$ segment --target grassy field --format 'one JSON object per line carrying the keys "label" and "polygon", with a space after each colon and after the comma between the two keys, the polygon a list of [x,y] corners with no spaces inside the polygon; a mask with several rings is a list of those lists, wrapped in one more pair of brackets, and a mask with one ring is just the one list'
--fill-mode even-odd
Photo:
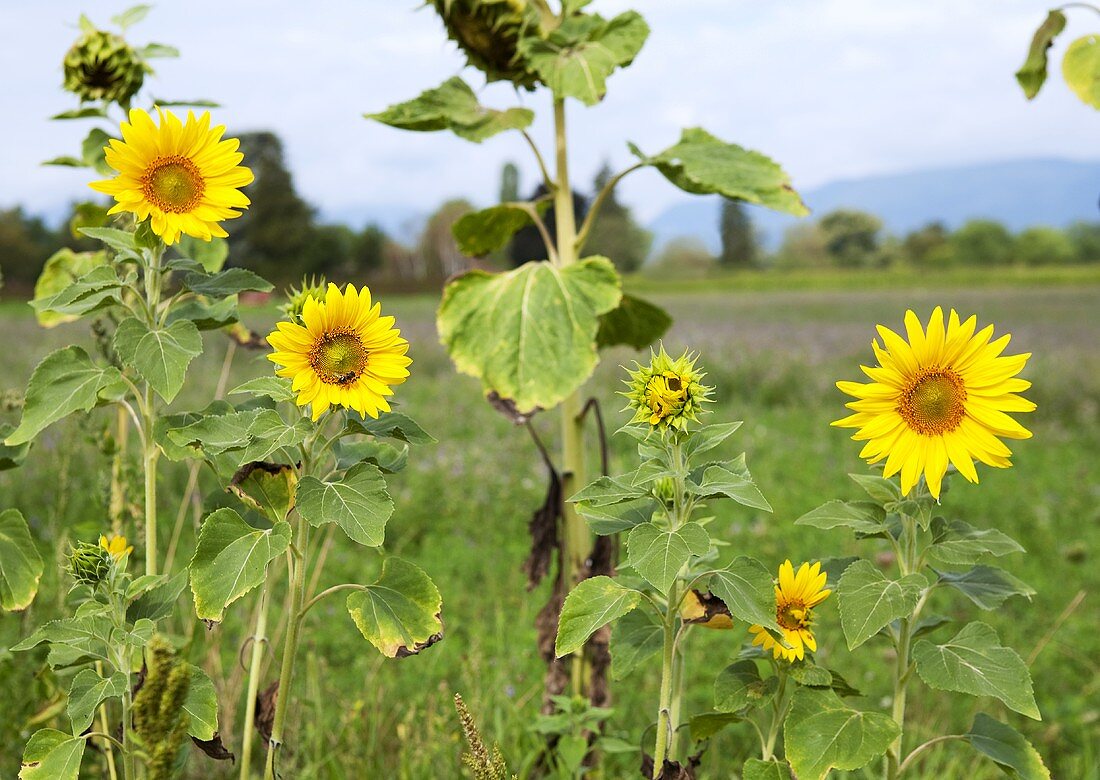
{"label": "grassy field", "polygon": [[[1006,718],[1036,743],[1058,780],[1094,780],[1100,776],[1100,566],[1100,286],[1094,274],[990,286],[973,277],[906,291],[893,284],[880,289],[773,289],[781,284],[699,283],[693,290],[663,291],[650,281],[645,292],[668,308],[677,321],[665,341],[670,350],[700,349],[718,398],[712,420],[745,420],[730,449],[747,451],[751,469],[775,514],[726,507],[720,523],[732,552],[752,554],[769,564],[855,553],[855,542],[841,535],[794,527],[793,519],[829,498],[856,498],[858,489],[845,475],[865,468],[857,458],[858,446],[827,423],[844,412],[834,380],[859,378],[858,363],[871,361],[870,340],[877,321],[899,327],[907,305],[926,315],[933,305],[953,306],[1014,335],[1010,351],[1035,353],[1026,371],[1039,410],[1025,421],[1036,437],[1016,444],[1013,470],[983,470],[981,485],[954,484],[944,510],[977,525],[1000,527],[1030,551],[1001,561],[1038,591],[1032,602],[1017,598],[983,616],[1030,664],[1044,721],[1037,723],[1007,712],[997,703],[912,687],[914,737],[965,729],[979,709]],[[433,576],[444,597],[447,638],[417,658],[385,661],[359,636],[337,598],[316,609],[305,634],[286,776],[296,778],[460,778],[461,738],[450,700],[460,691],[486,732],[515,767],[540,741],[530,730],[542,687],[542,666],[534,650],[534,615],[547,597],[545,586],[528,594],[521,569],[529,514],[542,500],[545,479],[529,439],[484,403],[476,381],[455,374],[434,333],[434,298],[385,299],[412,344],[413,378],[398,391],[404,409],[437,437],[440,443],[413,450],[408,470],[390,480],[398,508],[388,527],[387,549],[415,561]],[[99,533],[104,521],[105,485],[94,447],[105,418],[92,424],[67,423],[50,428],[21,470],[0,474],[0,506],[21,508],[46,548]],[[50,720],[51,684],[39,653],[13,655],[0,649],[0,779],[15,778],[24,739]],[[185,601],[171,630],[191,637],[190,656],[203,662],[222,691],[223,733],[231,751],[239,745],[243,681],[238,655],[253,599],[245,598],[225,625],[209,632],[189,620]],[[78,327],[41,332],[24,306],[0,305],[6,345],[0,363],[0,389],[22,389],[37,359],[59,344],[91,340]],[[819,610],[821,655],[867,695],[866,705],[882,706],[888,692],[888,651],[876,643],[852,657],[845,649],[834,602]],[[736,632],[697,632],[689,644],[689,714],[708,707],[713,676],[735,655],[745,637]],[[617,684],[610,731],[633,740],[655,716],[657,669]],[[24,614],[0,616],[1,649],[60,611],[57,566],[49,566],[39,601]],[[981,779],[1001,776],[995,768],[972,759],[963,745],[930,754],[910,776]],[[746,730],[730,729],[712,742],[701,778],[730,778],[755,744]],[[320,582],[369,581],[379,567],[379,555],[341,539]],[[612,429],[626,421],[614,394],[631,350],[607,353],[591,384]],[[215,333],[176,406],[181,409],[200,404],[218,378],[227,344]],[[175,520],[187,468],[166,463],[161,492],[164,516]],[[261,353],[237,353],[230,384],[270,370]],[[176,567],[186,564],[201,507],[184,507]],[[978,617],[971,603],[940,593],[933,607],[943,614]],[[636,757],[616,756],[605,764],[604,778],[636,777]],[[235,769],[194,757],[192,777],[236,777]],[[631,454],[627,442],[615,440],[612,469],[626,468]],[[270,325],[271,312],[255,310],[246,318],[257,329]],[[557,421],[548,414],[539,429],[552,440]],[[1083,590],[1086,598],[1062,620],[1062,614]]]}

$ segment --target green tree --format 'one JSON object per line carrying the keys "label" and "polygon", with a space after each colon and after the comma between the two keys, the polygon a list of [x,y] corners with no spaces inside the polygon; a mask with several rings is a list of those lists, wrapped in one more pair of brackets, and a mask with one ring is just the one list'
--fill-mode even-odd
{"label": "green tree", "polygon": [[942,222],[935,221],[927,224],[922,227],[907,234],[902,244],[902,253],[904,258],[909,264],[920,267],[932,267],[946,265],[950,260],[950,233]]}
{"label": "green tree", "polygon": [[783,241],[774,259],[775,266],[780,268],[825,267],[832,262],[826,243],[825,235],[819,223],[806,221],[795,224],[785,231]]}
{"label": "green tree", "polygon": [[517,166],[513,162],[509,161],[503,166],[501,174],[500,197],[500,203],[516,202],[519,198],[519,171]]}
{"label": "green tree", "polygon": [[1016,261],[1028,266],[1069,264],[1075,261],[1077,256],[1073,242],[1063,231],[1051,227],[1037,226],[1022,231],[1016,238],[1014,253]]}
{"label": "green tree", "polygon": [[758,248],[756,237],[752,222],[743,203],[730,199],[723,199],[720,214],[719,226],[722,247],[717,261],[726,268],[749,268],[757,264]]}
{"label": "green tree", "polygon": [[824,216],[819,222],[824,238],[826,250],[833,263],[843,267],[872,267],[882,262],[880,236],[882,222],[878,217],[865,212],[849,209],[839,209]]}
{"label": "green tree", "polygon": [[1079,221],[1071,225],[1066,232],[1074,247],[1077,262],[1084,263],[1091,263],[1100,262],[1100,223]]}
{"label": "green tree", "polygon": [[691,237],[677,237],[668,242],[646,270],[654,276],[671,278],[698,277],[705,276],[714,270],[716,263],[715,257],[701,240]]}
{"label": "green tree", "polygon": [[[600,255],[608,257],[621,272],[634,272],[643,265],[652,245],[653,235],[634,220],[631,210],[617,199],[615,190],[611,190],[594,221],[584,249],[585,255]],[[594,192],[599,193],[614,175],[606,161],[597,174],[594,181]]]}
{"label": "green tree", "polygon": [[241,134],[241,149],[249,166],[255,175],[255,180],[245,191],[252,204],[232,226],[230,241],[234,263],[252,269],[266,278],[281,281],[296,280],[313,269],[306,267],[317,258],[306,259],[314,237],[314,210],[295,190],[292,177],[285,163],[282,143],[274,133],[262,131]]}
{"label": "green tree", "polygon": [[370,224],[355,236],[351,251],[350,263],[352,271],[359,275],[377,272],[383,268],[385,259],[385,249],[389,238],[383,229],[378,225]]}
{"label": "green tree", "polygon": [[998,222],[986,219],[972,219],[952,234],[950,241],[953,255],[957,263],[987,266],[1004,265],[1011,262],[1013,253],[1013,242],[1012,237],[1004,226]]}
{"label": "green tree", "polygon": [[46,259],[62,246],[63,240],[39,218],[25,214],[21,206],[10,209],[0,209],[0,262],[8,284],[23,290],[29,290],[37,278]]}

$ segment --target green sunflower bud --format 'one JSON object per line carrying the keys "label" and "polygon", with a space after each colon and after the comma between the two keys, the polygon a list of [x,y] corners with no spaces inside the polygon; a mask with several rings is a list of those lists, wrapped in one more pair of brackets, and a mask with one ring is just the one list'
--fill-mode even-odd
{"label": "green sunflower bud", "polygon": [[286,292],[287,302],[280,308],[287,318],[296,323],[301,324],[303,311],[307,300],[312,299],[318,302],[324,302],[327,290],[328,283],[324,277],[303,277],[299,287],[291,286]]}
{"label": "green sunflower bud", "polygon": [[106,31],[94,30],[83,34],[66,54],[63,63],[64,75],[63,88],[77,95],[83,101],[105,101],[126,104],[141,89],[148,67],[133,48],[121,37]]}
{"label": "green sunflower bud", "polygon": [[80,542],[70,551],[67,570],[78,583],[93,586],[103,582],[108,576],[112,563],[112,554],[102,546],[84,542]]}
{"label": "green sunflower bud", "polygon": [[526,66],[518,51],[518,41],[531,30],[538,30],[540,18],[538,10],[530,0],[429,0],[440,16],[451,39],[456,42],[466,55],[469,63],[483,72],[489,81],[510,81],[517,86],[533,89],[538,81],[536,74]]}
{"label": "green sunflower bud", "polygon": [[697,355],[686,351],[674,361],[661,346],[658,354],[651,353],[650,365],[644,366],[636,362],[637,371],[628,371],[630,379],[624,383],[630,388],[622,394],[628,399],[628,408],[636,413],[631,423],[647,422],[655,428],[666,429],[686,430],[688,422],[696,422],[698,413],[704,411],[702,404],[710,402],[709,395],[714,388],[702,385],[701,381],[705,374],[696,368]]}

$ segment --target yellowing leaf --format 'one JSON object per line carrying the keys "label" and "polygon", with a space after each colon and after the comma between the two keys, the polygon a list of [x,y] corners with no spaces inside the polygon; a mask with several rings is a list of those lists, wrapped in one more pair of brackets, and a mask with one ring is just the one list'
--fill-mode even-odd
{"label": "yellowing leaf", "polygon": [[416,654],[442,639],[443,625],[441,618],[442,600],[438,590],[426,573],[412,563],[396,558],[389,558],[383,563],[382,574],[376,582],[348,596],[346,606],[354,622],[364,637],[386,657],[399,658]]}

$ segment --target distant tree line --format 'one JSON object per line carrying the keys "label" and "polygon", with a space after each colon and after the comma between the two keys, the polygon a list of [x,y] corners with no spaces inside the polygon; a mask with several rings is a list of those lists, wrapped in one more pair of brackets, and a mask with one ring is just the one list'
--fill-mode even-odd
{"label": "distant tree line", "polygon": [[[1033,227],[1014,235],[998,222],[975,218],[953,231],[935,222],[902,236],[889,235],[876,215],[844,208],[790,227],[777,251],[766,252],[747,210],[740,202],[724,201],[719,215],[720,250],[716,257],[698,240],[678,239],[668,244],[656,258],[649,258],[654,236],[636,221],[630,209],[612,194],[604,203],[584,250],[586,255],[605,255],[624,273],[646,270],[656,273],[710,272],[715,269],[825,267],[873,269],[901,265],[930,269],[958,266],[1050,265],[1100,262],[1100,223],[1077,223],[1065,229]],[[374,224],[359,229],[325,222],[295,188],[279,138],[269,131],[241,134],[242,149],[257,178],[246,190],[253,205],[229,227],[232,264],[250,268],[279,283],[290,284],[310,275],[323,275],[335,280],[355,279],[394,289],[436,288],[445,278],[474,266],[504,268],[547,257],[546,247],[534,226],[520,231],[504,250],[482,258],[463,257],[450,234],[452,224],[475,207],[464,199],[447,200],[428,216],[415,240],[402,242]],[[75,229],[102,219],[105,209],[99,203],[73,204],[67,218],[55,228],[19,207],[0,210],[0,269],[10,293],[29,293],[46,259],[63,246],[79,251],[99,248]],[[573,207],[578,224],[612,174],[606,163],[596,175],[589,192],[573,192]],[[500,202],[517,201],[522,185],[518,168],[510,162],[501,170]],[[555,220],[552,206],[543,214],[552,238]],[[533,188],[534,199],[546,192],[542,183]]]}

